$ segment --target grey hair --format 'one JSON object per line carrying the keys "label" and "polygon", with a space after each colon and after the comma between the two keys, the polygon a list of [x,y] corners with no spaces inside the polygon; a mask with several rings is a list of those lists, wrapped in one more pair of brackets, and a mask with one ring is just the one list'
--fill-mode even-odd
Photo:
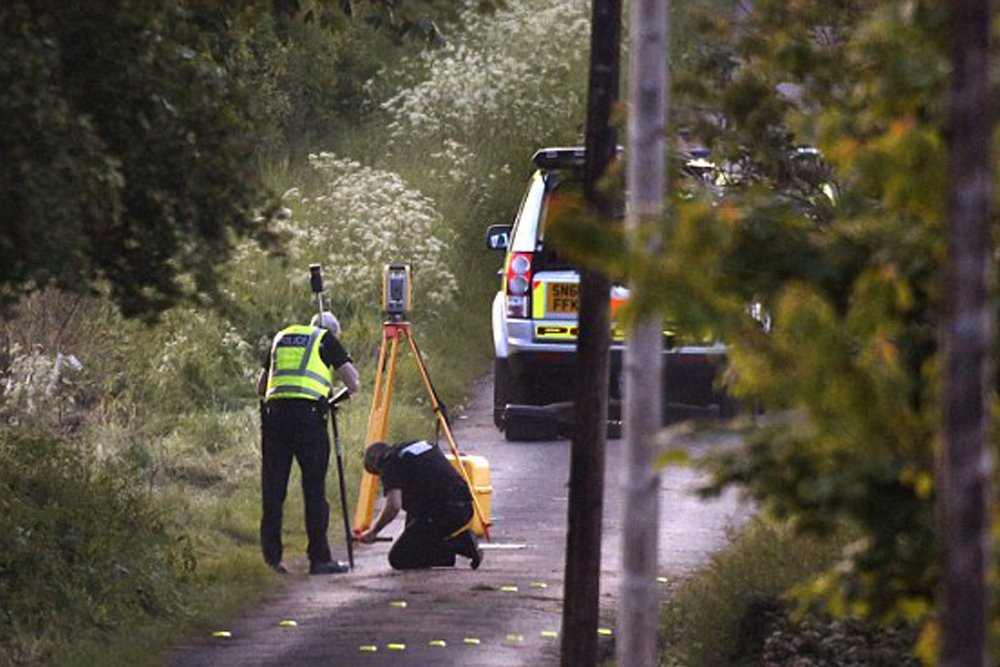
{"label": "grey hair", "polygon": [[329,311],[324,311],[321,319],[320,314],[314,315],[311,321],[311,325],[321,327],[327,329],[335,336],[339,335],[341,329],[338,319]]}

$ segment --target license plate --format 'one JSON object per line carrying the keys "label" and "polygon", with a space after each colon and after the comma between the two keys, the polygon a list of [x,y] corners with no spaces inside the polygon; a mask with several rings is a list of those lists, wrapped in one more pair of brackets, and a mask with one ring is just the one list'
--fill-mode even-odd
{"label": "license plate", "polygon": [[547,306],[547,310],[551,313],[576,313],[578,310],[578,283],[552,283],[548,285]]}

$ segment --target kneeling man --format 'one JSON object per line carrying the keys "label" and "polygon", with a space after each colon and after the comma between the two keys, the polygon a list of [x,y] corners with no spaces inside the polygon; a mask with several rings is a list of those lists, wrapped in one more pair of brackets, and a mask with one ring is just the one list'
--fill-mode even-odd
{"label": "kneeling man", "polygon": [[466,483],[435,444],[422,440],[391,445],[377,441],[367,447],[364,454],[365,471],[381,478],[385,498],[383,506],[371,528],[358,536],[359,541],[366,543],[374,542],[379,532],[395,518],[401,508],[406,512],[406,524],[403,533],[396,540],[389,554],[390,566],[402,570],[455,565],[456,554],[468,558],[473,569],[477,569],[482,561],[482,553],[468,525],[473,517],[472,496]]}

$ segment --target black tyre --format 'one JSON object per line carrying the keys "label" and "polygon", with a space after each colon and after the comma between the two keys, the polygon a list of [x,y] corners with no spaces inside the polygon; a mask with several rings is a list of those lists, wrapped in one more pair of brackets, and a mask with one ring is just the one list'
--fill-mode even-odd
{"label": "black tyre", "polygon": [[508,414],[504,422],[504,432],[506,441],[543,441],[554,440],[559,437],[559,422],[550,415],[540,412],[536,414],[526,414],[522,410],[517,414]]}
{"label": "black tyre", "polygon": [[507,441],[517,442],[522,441],[534,441],[544,439],[540,435],[536,426],[532,423],[526,420],[514,417],[507,420],[504,425],[504,436]]}

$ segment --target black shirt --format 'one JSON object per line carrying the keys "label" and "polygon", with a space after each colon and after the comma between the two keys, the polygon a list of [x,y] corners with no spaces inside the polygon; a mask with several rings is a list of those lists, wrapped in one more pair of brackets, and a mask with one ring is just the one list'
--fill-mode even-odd
{"label": "black shirt", "polygon": [[[336,370],[345,364],[353,361],[344,347],[336,336],[327,331],[322,337],[320,341],[320,356],[323,362]],[[273,339],[272,337],[271,345],[262,352],[262,365],[265,369],[269,369],[270,363],[271,350],[273,345]]]}
{"label": "black shirt", "polygon": [[383,460],[380,475],[384,492],[399,488],[402,492],[402,507],[410,517],[420,517],[434,514],[435,508],[448,504],[471,503],[472,499],[467,484],[436,445],[421,440],[394,445]]}

